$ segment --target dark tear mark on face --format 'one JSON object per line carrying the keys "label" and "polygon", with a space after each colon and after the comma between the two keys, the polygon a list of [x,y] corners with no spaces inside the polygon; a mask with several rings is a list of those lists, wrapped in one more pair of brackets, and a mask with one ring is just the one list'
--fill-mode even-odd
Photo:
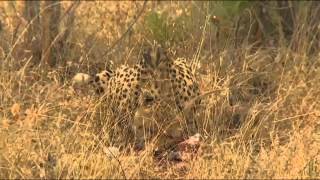
{"label": "dark tear mark on face", "polygon": [[98,95],[103,94],[104,93],[104,89],[101,87],[97,87],[96,92]]}
{"label": "dark tear mark on face", "polygon": [[96,76],[94,80],[96,82],[98,82],[100,80],[99,76]]}

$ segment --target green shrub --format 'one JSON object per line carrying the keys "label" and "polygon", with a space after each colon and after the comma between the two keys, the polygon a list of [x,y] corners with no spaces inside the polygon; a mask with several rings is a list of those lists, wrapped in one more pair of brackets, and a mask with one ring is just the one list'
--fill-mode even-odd
{"label": "green shrub", "polygon": [[156,12],[151,12],[146,15],[145,20],[146,27],[149,32],[151,37],[150,38],[162,44],[168,40],[169,40],[170,35],[170,31],[167,22],[166,24],[166,19],[164,13],[163,15],[159,14]]}

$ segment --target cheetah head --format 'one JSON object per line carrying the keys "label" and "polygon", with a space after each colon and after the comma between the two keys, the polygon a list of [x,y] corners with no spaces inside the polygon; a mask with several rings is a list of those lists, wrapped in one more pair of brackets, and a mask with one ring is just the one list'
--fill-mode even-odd
{"label": "cheetah head", "polygon": [[104,89],[108,86],[108,82],[113,75],[114,71],[110,69],[112,68],[106,68],[106,70],[99,72],[101,73],[94,74],[96,75],[91,76],[91,81],[90,79],[89,84],[93,86],[94,87],[97,94],[102,94],[104,93]]}
{"label": "cheetah head", "polygon": [[155,71],[161,70],[161,69],[165,68],[166,64],[170,62],[171,62],[171,60],[167,54],[167,52],[165,49],[158,45],[159,46],[154,46],[151,48],[147,48],[143,54],[143,58],[146,66],[152,70]]}
{"label": "cheetah head", "polygon": [[156,97],[153,99],[157,99],[159,97],[160,93],[164,91],[167,92],[170,88],[168,87],[170,83],[168,83],[169,79],[168,72],[169,68],[173,62],[173,61],[168,55],[167,51],[163,48],[160,46],[153,46],[152,48],[148,48],[144,51],[143,55],[144,65],[145,66],[148,73],[148,77],[146,78],[149,84],[149,89],[151,89],[151,94],[152,94]]}

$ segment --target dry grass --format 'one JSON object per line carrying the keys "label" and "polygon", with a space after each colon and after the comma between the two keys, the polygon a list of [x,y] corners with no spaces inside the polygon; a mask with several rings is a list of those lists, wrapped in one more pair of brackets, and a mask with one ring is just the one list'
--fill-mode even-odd
{"label": "dry grass", "polygon": [[[138,152],[131,149],[118,153],[110,154],[108,135],[111,119],[103,103],[94,95],[93,90],[82,87],[71,87],[71,77],[77,72],[95,71],[98,65],[104,64],[104,59],[99,58],[100,50],[106,47],[102,42],[113,42],[123,30],[124,22],[108,21],[112,24],[102,24],[104,30],[97,34],[98,39],[94,39],[97,48],[91,51],[91,41],[85,44],[91,34],[98,25],[85,25],[88,20],[84,12],[88,14],[95,8],[104,13],[106,6],[100,2],[90,2],[96,5],[80,6],[82,16],[78,15],[78,23],[73,31],[86,35],[77,37],[75,32],[70,41],[80,45],[68,54],[68,61],[74,61],[72,66],[44,70],[36,67],[30,68],[26,65],[27,61],[12,57],[3,62],[2,53],[11,45],[1,46],[0,54],[0,178],[163,178],[305,178],[320,178],[320,54],[310,53],[308,43],[312,37],[308,34],[302,33],[307,27],[297,28],[292,41],[302,45],[291,49],[286,44],[275,47],[263,48],[253,51],[250,46],[244,43],[235,49],[227,45],[212,55],[211,43],[198,43],[209,39],[210,33],[204,33],[203,29],[195,32],[190,41],[185,41],[183,47],[175,46],[178,56],[200,59],[201,66],[197,69],[202,91],[218,90],[215,94],[204,99],[205,105],[201,110],[198,120],[201,124],[199,132],[202,136],[201,144],[196,156],[180,163],[164,160],[160,161],[153,156],[154,142],[148,143],[144,150]],[[139,32],[143,18],[131,40],[124,42],[117,48],[122,50],[107,56],[107,59],[114,59],[116,65],[126,62],[134,63],[138,56],[140,44],[135,42],[142,41],[146,31]],[[162,5],[170,8],[187,5],[179,2]],[[124,4],[123,9],[130,8],[129,15],[135,14],[130,3]],[[95,21],[109,22],[100,17],[106,15],[97,13]],[[0,37],[5,37],[2,31]],[[7,29],[8,34],[13,32]]]}

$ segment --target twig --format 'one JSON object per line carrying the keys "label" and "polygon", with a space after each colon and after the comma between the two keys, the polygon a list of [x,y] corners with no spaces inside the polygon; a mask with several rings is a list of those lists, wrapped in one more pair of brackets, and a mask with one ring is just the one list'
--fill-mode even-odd
{"label": "twig", "polygon": [[142,8],[138,15],[136,17],[129,26],[128,28],[117,41],[113,43],[111,47],[109,48],[108,49],[105,53],[103,53],[102,57],[103,57],[109,54],[112,49],[119,44],[120,41],[131,31],[133,27],[141,16],[145,9],[146,8],[147,0],[145,0]]}
{"label": "twig", "polygon": [[82,2],[78,1],[76,1],[72,3],[65,12],[60,18],[59,22],[61,22],[65,17],[71,13],[71,11],[75,11],[80,4]]}
{"label": "twig", "polygon": [[202,49],[206,34],[205,35],[207,27],[209,21],[210,15],[209,17],[209,13],[207,10],[207,13],[205,17],[205,21],[204,23],[202,32],[201,39],[197,48],[197,50],[191,63],[192,73],[194,74],[197,68],[197,67],[200,63],[200,54]]}
{"label": "twig", "polygon": [[120,167],[120,169],[124,179],[127,179],[126,174],[119,158],[117,158],[115,154],[108,148],[104,146],[101,142],[100,140],[99,143],[102,147],[103,145],[103,149],[105,152],[105,154],[107,150],[112,157],[113,158],[117,161]]}

